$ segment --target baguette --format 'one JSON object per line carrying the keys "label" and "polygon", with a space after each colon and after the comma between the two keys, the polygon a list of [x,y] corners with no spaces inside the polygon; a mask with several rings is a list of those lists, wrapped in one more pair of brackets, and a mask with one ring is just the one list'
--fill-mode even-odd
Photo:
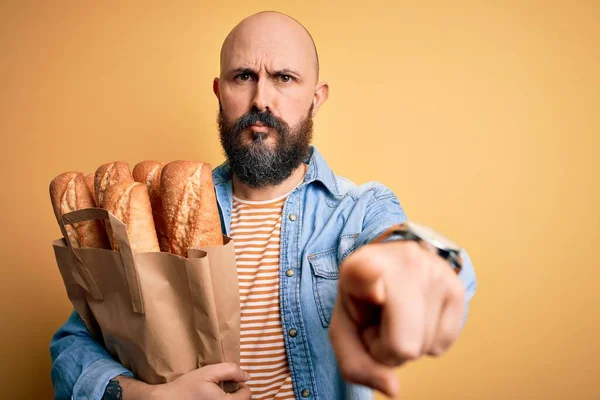
{"label": "baguette", "polygon": [[174,161],[164,166],[161,177],[161,191],[162,203],[169,241],[169,252],[185,257],[187,256],[187,248],[199,248],[207,246],[215,246],[223,244],[220,218],[213,185],[211,168],[210,164],[188,161]]}
{"label": "baguette", "polygon": [[169,242],[164,216],[161,195],[161,173],[165,163],[163,162],[150,160],[138,163],[133,170],[133,177],[135,181],[145,184],[148,190],[151,204],[153,217],[159,244],[161,252],[169,252]]}
{"label": "baguette", "polygon": [[110,186],[118,182],[123,183],[131,183],[134,181],[128,164],[120,161],[108,163],[101,166],[96,170],[94,180],[94,188],[96,196],[97,204],[100,207],[106,208],[104,204],[105,193]]}
{"label": "baguette", "polygon": [[94,207],[98,207],[95,190],[94,187],[94,177],[95,175],[96,174],[92,173],[87,175],[84,177],[86,185],[87,186],[94,200]]}
{"label": "baguette", "polygon": [[[133,254],[145,252],[158,252],[160,251],[152,215],[150,200],[146,186],[138,182],[117,182],[107,187],[104,196],[104,208],[113,214],[126,225],[131,247]],[[113,249],[119,252],[119,246],[112,232],[110,232],[110,238]]]}
{"label": "baguette", "polygon": [[[51,200],[55,215],[59,224],[62,224],[62,215],[66,213],[82,209],[95,207],[95,203],[92,195],[85,181],[84,175],[79,172],[66,172],[55,177],[51,182],[49,188]],[[92,220],[66,225],[65,226],[69,241],[73,247],[88,248],[100,248],[109,249],[109,244],[106,231],[101,221],[97,220]]]}

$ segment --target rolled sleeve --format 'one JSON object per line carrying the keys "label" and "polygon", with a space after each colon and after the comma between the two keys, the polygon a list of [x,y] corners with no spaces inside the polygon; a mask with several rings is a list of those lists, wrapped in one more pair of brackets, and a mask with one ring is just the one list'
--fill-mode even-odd
{"label": "rolled sleeve", "polygon": [[75,309],[69,318],[54,335],[50,344],[50,350],[52,361],[51,377],[54,389],[54,398],[58,400],[69,399],[87,399],[100,400],[110,380],[119,375],[133,376],[133,374],[114,359],[103,346],[93,339]]}
{"label": "rolled sleeve", "polygon": [[97,360],[87,367],[78,378],[73,390],[73,400],[100,400],[103,396],[107,386],[111,379],[121,375],[133,377],[133,374],[118,363],[111,359],[102,358]]}

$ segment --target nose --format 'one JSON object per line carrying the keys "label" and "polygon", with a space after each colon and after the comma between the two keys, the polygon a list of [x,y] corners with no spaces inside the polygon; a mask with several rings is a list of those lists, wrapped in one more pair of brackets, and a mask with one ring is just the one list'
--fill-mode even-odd
{"label": "nose", "polygon": [[254,96],[252,103],[252,108],[254,108],[261,112],[268,111],[272,111],[273,105],[272,91],[268,83],[265,79],[259,79],[255,87],[255,91]]}

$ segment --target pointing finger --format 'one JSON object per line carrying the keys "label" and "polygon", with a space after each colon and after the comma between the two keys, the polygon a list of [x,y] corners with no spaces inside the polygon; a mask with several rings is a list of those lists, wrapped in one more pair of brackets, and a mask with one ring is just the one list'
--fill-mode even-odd
{"label": "pointing finger", "polygon": [[393,368],[380,364],[373,360],[366,350],[361,339],[356,324],[351,320],[347,311],[338,297],[330,326],[329,336],[336,355],[342,376],[348,381],[371,387],[384,393],[389,396],[393,397],[399,390],[399,386],[398,379]]}

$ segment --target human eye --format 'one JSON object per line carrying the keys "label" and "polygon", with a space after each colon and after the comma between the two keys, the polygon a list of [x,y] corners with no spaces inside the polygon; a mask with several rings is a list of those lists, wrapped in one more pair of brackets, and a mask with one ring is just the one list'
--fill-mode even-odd
{"label": "human eye", "polygon": [[284,83],[288,83],[288,82],[292,81],[293,78],[289,75],[284,74],[280,74],[279,77],[280,81]]}
{"label": "human eye", "polygon": [[251,73],[245,72],[243,73],[241,73],[235,76],[235,78],[234,78],[236,81],[245,82],[249,81],[253,79],[253,75]]}

